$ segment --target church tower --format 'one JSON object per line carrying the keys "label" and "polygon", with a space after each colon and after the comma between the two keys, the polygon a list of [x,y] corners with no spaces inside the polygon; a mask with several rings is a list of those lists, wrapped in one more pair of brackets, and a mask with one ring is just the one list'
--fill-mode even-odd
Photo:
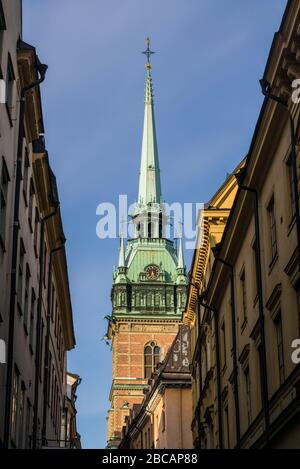
{"label": "church tower", "polygon": [[138,202],[132,215],[132,222],[134,226],[134,237],[128,240],[126,247],[123,232],[120,237],[120,246],[118,267],[114,274],[111,296],[112,304],[112,313],[109,317],[108,336],[112,343],[112,384],[110,394],[111,407],[108,413],[108,448],[118,448],[125,419],[134,404],[141,404],[148,381],[157,364],[163,360],[177,333],[186,299],[187,282],[183,254],[182,238],[180,235],[179,250],[177,254],[173,241],[166,238],[166,227],[168,220],[165,214],[162,196],[157,142],[156,135],[150,58],[151,54],[149,38],[147,40],[147,50],[143,53],[147,56],[146,73],[144,121],[139,182]]}

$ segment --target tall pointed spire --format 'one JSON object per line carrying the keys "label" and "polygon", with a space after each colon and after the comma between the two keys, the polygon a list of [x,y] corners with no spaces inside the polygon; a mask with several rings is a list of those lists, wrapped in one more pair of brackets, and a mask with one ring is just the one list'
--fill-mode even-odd
{"label": "tall pointed spire", "polygon": [[145,206],[151,203],[161,204],[162,200],[159,163],[158,154],[156,133],[154,113],[153,96],[153,90],[151,72],[150,56],[154,53],[150,49],[150,41],[148,37],[146,41],[147,49],[143,53],[147,56],[146,71],[145,96],[144,123],[142,144],[141,161],[139,183],[139,188],[138,203]]}

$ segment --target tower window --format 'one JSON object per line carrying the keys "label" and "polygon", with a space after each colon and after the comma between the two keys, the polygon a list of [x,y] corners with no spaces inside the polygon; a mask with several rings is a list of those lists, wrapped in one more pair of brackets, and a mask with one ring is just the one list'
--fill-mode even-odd
{"label": "tower window", "polygon": [[155,342],[151,342],[151,343],[146,345],[144,349],[144,376],[146,379],[150,378],[152,373],[159,362],[160,360],[160,347],[155,344]]}

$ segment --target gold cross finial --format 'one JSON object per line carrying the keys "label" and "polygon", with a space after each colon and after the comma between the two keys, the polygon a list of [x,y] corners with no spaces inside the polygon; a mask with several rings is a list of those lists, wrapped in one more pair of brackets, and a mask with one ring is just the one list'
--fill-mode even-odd
{"label": "gold cross finial", "polygon": [[145,56],[146,54],[147,60],[147,64],[150,64],[150,59],[151,55],[155,53],[156,52],[151,51],[150,48],[150,39],[148,36],[145,41],[147,48],[144,52],[142,52]]}

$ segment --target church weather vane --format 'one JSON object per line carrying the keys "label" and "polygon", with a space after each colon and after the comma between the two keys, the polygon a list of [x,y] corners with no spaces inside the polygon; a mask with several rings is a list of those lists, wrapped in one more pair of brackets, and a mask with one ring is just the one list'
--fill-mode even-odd
{"label": "church weather vane", "polygon": [[151,55],[155,53],[156,52],[151,51],[150,48],[150,39],[151,38],[147,37],[145,42],[146,42],[147,49],[141,53],[145,55],[146,55],[147,59],[147,63],[150,64],[150,59]]}

